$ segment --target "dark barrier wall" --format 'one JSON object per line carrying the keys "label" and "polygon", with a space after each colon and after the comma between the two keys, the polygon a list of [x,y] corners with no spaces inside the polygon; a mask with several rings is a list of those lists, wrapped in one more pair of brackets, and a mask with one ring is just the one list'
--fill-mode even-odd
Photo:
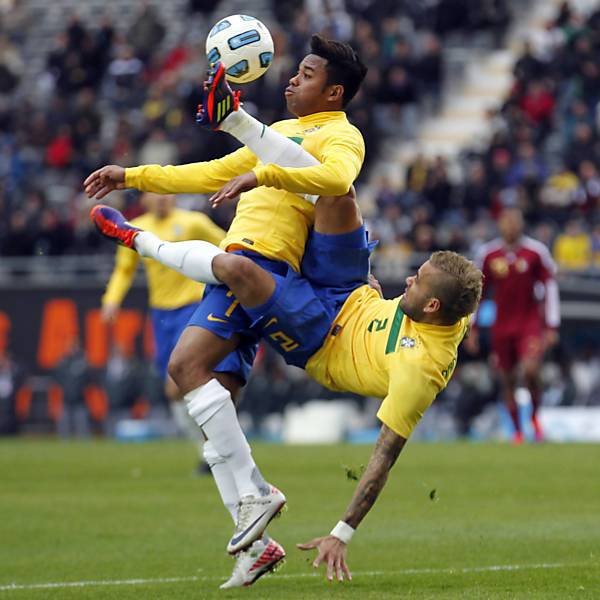
{"label": "dark barrier wall", "polygon": [[107,325],[101,321],[100,302],[103,289],[99,286],[82,289],[65,288],[47,289],[0,289],[0,351],[5,350],[31,374],[41,374],[55,368],[72,346],[75,339],[79,342],[91,367],[100,368],[105,366],[111,350],[115,345],[127,356],[152,356],[153,342],[151,327],[147,318],[145,288],[135,288],[130,291],[115,324]]}

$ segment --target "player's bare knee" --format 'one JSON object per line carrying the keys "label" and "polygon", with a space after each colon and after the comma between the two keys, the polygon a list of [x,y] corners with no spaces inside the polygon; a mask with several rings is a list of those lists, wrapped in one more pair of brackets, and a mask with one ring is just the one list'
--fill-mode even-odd
{"label": "player's bare knee", "polygon": [[539,376],[539,373],[541,366],[537,361],[527,361],[523,363],[523,376],[529,383],[536,382]]}
{"label": "player's bare knee", "polygon": [[252,273],[255,266],[251,260],[242,256],[231,254],[222,254],[215,257],[212,264],[213,271],[216,277],[231,289],[235,294],[235,288],[248,285],[252,280]]}
{"label": "player's bare knee", "polygon": [[205,383],[212,378],[211,372],[205,368],[200,360],[196,357],[192,355],[183,348],[176,347],[173,352],[169,360],[168,367],[168,373],[182,394],[182,395],[195,388]]}
{"label": "player's bare knee", "polygon": [[166,379],[164,389],[165,394],[169,401],[173,402],[181,400],[182,394],[177,385],[173,380],[172,377],[167,377],[167,381]]}

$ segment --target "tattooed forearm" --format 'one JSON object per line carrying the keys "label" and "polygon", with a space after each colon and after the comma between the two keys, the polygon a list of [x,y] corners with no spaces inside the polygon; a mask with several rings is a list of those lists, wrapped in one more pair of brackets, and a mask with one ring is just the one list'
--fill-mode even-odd
{"label": "tattooed forearm", "polygon": [[406,440],[387,427],[383,425],[367,468],[360,481],[343,519],[347,523],[355,529],[373,505],[387,480],[389,472],[405,444]]}

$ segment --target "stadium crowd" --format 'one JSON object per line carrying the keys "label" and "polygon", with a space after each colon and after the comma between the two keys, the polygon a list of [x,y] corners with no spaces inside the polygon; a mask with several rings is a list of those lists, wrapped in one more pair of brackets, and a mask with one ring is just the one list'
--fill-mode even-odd
{"label": "stadium crowd", "polygon": [[[188,27],[174,43],[168,43],[169,24],[161,15],[160,6],[150,3],[132,3],[137,7],[128,24],[126,18],[116,20],[114,15],[87,12],[84,2],[49,47],[41,73],[25,69],[27,32],[34,34],[45,14],[28,12],[28,4],[16,1],[3,3],[3,32],[0,39],[0,254],[11,256],[78,254],[98,251],[98,239],[92,234],[85,215],[89,206],[81,194],[81,183],[86,174],[103,164],[183,163],[211,159],[236,147],[229,136],[202,133],[193,125],[200,85],[205,70],[204,41],[209,25],[222,15],[217,2],[190,1],[182,17]],[[362,91],[351,105],[350,116],[366,137],[368,162],[376,161],[380,140],[393,131],[406,137],[414,134],[419,114],[439,105],[443,81],[443,40],[450,32],[489,29],[499,33],[508,22],[503,0],[483,4],[467,0],[442,1],[425,9],[420,2],[403,2],[392,12],[384,2],[326,2],[307,0],[303,7],[296,2],[273,2],[273,21],[268,23],[275,40],[277,59],[265,77],[244,88],[245,107],[268,123],[286,115],[282,89],[306,50],[309,34],[317,29],[353,43],[370,70]],[[129,218],[141,211],[135,195],[124,194],[120,201]],[[388,196],[397,209],[387,208],[384,185],[380,197],[381,215],[390,210],[402,210],[403,202]],[[222,225],[227,225],[233,207],[224,208],[215,218]],[[457,18],[456,8],[471,16],[468,20]],[[437,171],[428,168],[433,179]]]}
{"label": "stadium crowd", "polygon": [[[203,134],[193,125],[200,84],[206,65],[203,42],[209,22],[221,15],[213,3],[190,2],[188,34],[175,45],[165,45],[168,29],[155,5],[143,3],[127,29],[118,28],[109,13],[93,20],[74,14],[48,53],[42,73],[25,73],[23,50],[26,30],[37,25],[22,3],[6,4],[0,41],[0,254],[9,256],[48,255],[97,252],[99,242],[86,221],[88,204],[81,194],[81,180],[101,164],[183,163],[210,159],[236,148],[229,136]],[[524,208],[534,236],[552,247],[561,269],[583,270],[600,265],[600,233],[598,205],[600,190],[597,108],[600,73],[595,61],[600,44],[600,11],[584,19],[565,2],[558,16],[547,25],[546,34],[526,43],[514,67],[514,84],[502,107],[489,115],[492,140],[485,152],[464,153],[459,169],[451,169],[444,157],[416,157],[407,169],[403,188],[397,189],[384,179],[376,182],[376,210],[369,223],[384,252],[391,255],[445,248],[472,252],[494,233],[494,218],[503,205],[518,204]],[[305,52],[308,34],[317,29],[353,43],[371,70],[349,113],[367,142],[367,165],[360,180],[365,182],[385,136],[412,137],[420,116],[438,108],[443,89],[443,41],[458,28],[492,30],[498,39],[509,20],[505,3],[440,2],[425,10],[419,2],[405,2],[391,15],[382,2],[340,2],[328,4],[308,0],[300,10],[295,2],[274,3],[274,15],[280,20],[271,24],[278,59],[264,78],[244,88],[245,107],[268,122],[284,117],[283,85]],[[142,211],[135,194],[124,194],[120,202],[130,218]],[[216,220],[226,227],[233,207],[229,206],[216,213]],[[472,16],[468,22],[454,18],[458,6]]]}

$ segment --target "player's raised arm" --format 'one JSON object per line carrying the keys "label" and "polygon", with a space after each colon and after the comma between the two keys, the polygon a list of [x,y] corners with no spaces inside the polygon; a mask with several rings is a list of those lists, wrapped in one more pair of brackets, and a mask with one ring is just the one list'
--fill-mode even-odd
{"label": "player's raised arm", "polygon": [[379,436],[367,467],[358,485],[342,520],[335,526],[330,535],[314,539],[309,542],[297,545],[301,550],[317,549],[318,553],[313,565],[316,569],[322,562],[327,564],[327,579],[332,580],[335,574],[338,580],[351,579],[351,575],[346,562],[347,545],[350,541],[355,530],[373,505],[387,481],[390,472],[407,440],[383,424]]}
{"label": "player's raised arm", "polygon": [[130,188],[162,194],[181,193],[206,193],[216,191],[233,178],[252,169],[257,164],[256,156],[247,148],[240,149],[221,158],[209,161],[175,166],[145,165],[125,169],[114,165],[105,166],[91,174],[84,182],[86,194],[92,198],[101,199],[113,190]]}

